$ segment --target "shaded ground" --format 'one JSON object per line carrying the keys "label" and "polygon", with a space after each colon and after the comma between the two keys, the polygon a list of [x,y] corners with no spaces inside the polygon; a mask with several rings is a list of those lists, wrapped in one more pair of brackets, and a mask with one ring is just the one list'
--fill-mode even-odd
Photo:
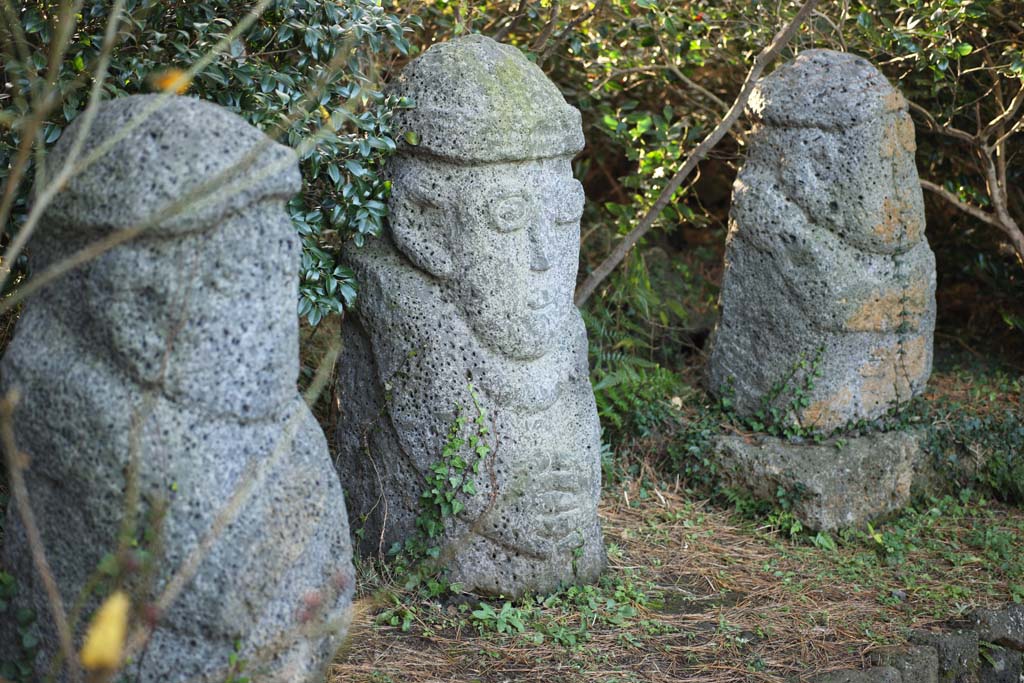
{"label": "shaded ground", "polygon": [[[333,668],[330,682],[523,681],[778,681],[832,669],[861,665],[867,653],[878,645],[902,642],[906,628],[936,624],[980,605],[996,606],[1024,596],[1024,513],[970,495],[929,501],[882,526],[876,533],[851,533],[842,538],[798,536],[792,539],[771,526],[759,526],[734,511],[722,510],[667,487],[643,489],[635,483],[606,494],[601,512],[611,560],[609,572],[598,589],[572,589],[546,601],[534,597],[505,609],[522,621],[522,630],[507,623],[504,634],[478,605],[444,606],[380,584],[378,575],[363,567],[359,610],[349,642]],[[504,604],[492,600],[492,613],[500,613]]]}

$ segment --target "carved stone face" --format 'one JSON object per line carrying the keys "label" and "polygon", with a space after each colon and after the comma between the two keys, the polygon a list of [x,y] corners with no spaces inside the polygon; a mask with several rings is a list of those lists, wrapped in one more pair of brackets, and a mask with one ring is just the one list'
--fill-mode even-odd
{"label": "carved stone face", "polygon": [[[109,351],[143,383],[160,382],[166,395],[204,408],[214,414],[227,412],[248,417],[263,417],[275,409],[294,383],[297,372],[297,322],[294,315],[295,273],[299,245],[284,207],[277,202],[261,202],[221,220],[213,230],[168,239],[138,240],[105,253],[93,263],[83,288],[84,306]],[[225,367],[252,368],[248,374],[220,372]]]}
{"label": "carved stone face", "polygon": [[583,186],[573,177],[569,158],[557,158],[508,163],[465,165],[406,157],[396,166],[392,212],[392,233],[397,245],[416,265],[438,278],[480,342],[491,350],[515,359],[527,360],[542,357],[553,347],[570,311],[578,264],[579,224],[584,202]]}
{"label": "carved stone face", "polygon": [[906,252],[920,241],[924,228],[923,200],[916,182],[914,131],[908,114],[900,111],[885,114],[875,121],[843,131],[831,131],[812,127],[796,128],[772,128],[770,139],[758,158],[778,169],[778,189],[803,209],[810,221],[831,231],[853,247],[871,253],[889,254]]}

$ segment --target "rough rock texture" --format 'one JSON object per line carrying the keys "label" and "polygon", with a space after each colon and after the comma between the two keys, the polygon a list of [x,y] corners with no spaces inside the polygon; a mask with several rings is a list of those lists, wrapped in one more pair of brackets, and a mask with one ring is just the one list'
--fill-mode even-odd
{"label": "rough rock texture", "polygon": [[[361,551],[374,554],[421,534],[416,518],[431,516],[420,499],[451,441],[452,426],[463,441],[478,435],[487,449],[476,469],[465,468],[472,485],[458,480],[441,488],[456,493],[456,514],[442,517],[444,532],[428,542],[441,548],[440,561],[464,590],[511,596],[597,578],[606,562],[596,509],[600,492],[599,425],[588,376],[585,328],[571,300],[578,266],[579,223],[584,201],[582,186],[572,177],[571,157],[583,147],[579,113],[567,104],[553,84],[516,49],[476,35],[434,46],[407,66],[393,91],[414,99],[417,107],[397,117],[398,128],[419,133],[419,145],[403,144],[391,165],[390,227],[382,238],[346,255],[362,284],[359,309],[345,321],[339,383],[338,465],[355,524],[363,529]],[[448,452],[472,464],[479,460],[468,443]],[[441,467],[443,475],[461,473]]]}
{"label": "rough rock texture", "polygon": [[818,675],[810,679],[814,683],[902,683],[900,672],[895,668],[888,666],[879,666],[860,670],[841,670]]}
{"label": "rough rock texture", "polygon": [[[136,608],[158,599],[171,578],[211,532],[216,538],[200,558],[194,577],[158,619],[144,656],[136,656],[127,671],[131,681],[222,681],[237,640],[254,681],[316,681],[347,629],[354,580],[346,514],[323,434],[297,391],[298,343],[295,309],[299,245],[283,203],[301,187],[295,155],[224,109],[192,99],[137,96],[104,104],[89,134],[84,154],[116,133],[126,136],[84,173],[75,176],[48,211],[30,249],[36,272],[115,232],[146,224],[142,236],[113,248],[49,286],[28,302],[2,364],[2,390],[17,388],[22,396],[14,417],[18,445],[32,457],[26,480],[54,574],[69,607],[107,553],[117,554],[121,529],[152,557],[152,562],[125,549],[116,581],[131,593]],[[42,643],[37,664],[47,663],[58,647],[42,588],[31,565],[23,527],[13,509],[8,512],[3,561],[21,586],[19,605],[35,609]],[[48,161],[58,167],[78,132],[78,121],[67,130]],[[0,618],[0,644],[13,641],[13,625]],[[111,586],[104,582],[85,607],[88,615]],[[138,505],[127,503],[132,480],[137,482]],[[134,510],[136,524],[123,527],[126,509]],[[165,208],[186,203],[191,207],[176,213]]]}
{"label": "rough rock texture", "polygon": [[[898,683],[1019,683],[1022,678],[1022,662],[1021,643],[1015,634],[1021,612],[1020,605],[1011,605],[1003,609],[978,609],[968,621],[970,628],[960,628],[953,622],[946,631],[917,630],[910,633],[910,645],[878,648],[869,653],[868,662],[872,668],[829,673],[812,679],[817,683],[839,683],[843,681],[866,683],[882,680]],[[896,679],[891,678],[892,672],[896,672]]]}
{"label": "rough rock texture", "polygon": [[1022,651],[1024,651],[1024,605],[1012,605],[1003,610],[979,609],[974,611],[971,616],[971,621],[981,640]]}
{"label": "rough rock texture", "polygon": [[902,648],[888,647],[879,649],[872,652],[869,659],[874,666],[889,666],[900,672],[901,683],[937,683],[939,672],[939,662],[937,653],[934,647],[918,645],[910,645]]}
{"label": "rough rock texture", "polygon": [[[935,277],[934,257],[924,237],[923,198],[914,161],[914,131],[905,100],[869,62],[855,55],[810,49],[760,81],[750,100],[748,113],[753,120],[748,157],[735,183],[720,302],[721,318],[714,336],[709,368],[711,389],[720,396],[731,396],[739,413],[752,415],[767,404],[798,425],[829,431],[852,420],[874,418],[921,391],[931,372]],[[811,367],[818,359],[821,375],[806,392]]]}
{"label": "rough rock texture", "polygon": [[775,500],[780,489],[786,491],[794,515],[808,528],[829,531],[849,527],[863,527],[867,522],[897,510],[907,503],[926,472],[927,454],[923,447],[923,436],[914,430],[878,434],[848,439],[841,443],[791,443],[781,439],[768,437],[719,436],[713,441],[713,451],[722,477],[727,484],[768,500]]}
{"label": "rough rock texture", "polygon": [[979,667],[979,640],[976,631],[958,629],[954,631],[938,632],[919,630],[912,633],[910,639],[913,644],[936,648],[939,664],[939,683],[972,683],[976,680]]}
{"label": "rough rock texture", "polygon": [[1020,683],[1022,671],[1022,657],[1021,652],[1001,647],[988,648],[979,661],[978,676],[979,683]]}

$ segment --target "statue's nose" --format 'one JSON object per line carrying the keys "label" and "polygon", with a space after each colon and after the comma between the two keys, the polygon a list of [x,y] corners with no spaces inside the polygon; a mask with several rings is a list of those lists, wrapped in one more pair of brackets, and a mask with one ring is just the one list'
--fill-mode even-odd
{"label": "statue's nose", "polygon": [[531,259],[530,260],[530,266],[531,270],[541,272],[548,270],[551,266],[548,249],[546,242],[551,228],[551,221],[545,215],[537,221],[530,224],[529,230]]}

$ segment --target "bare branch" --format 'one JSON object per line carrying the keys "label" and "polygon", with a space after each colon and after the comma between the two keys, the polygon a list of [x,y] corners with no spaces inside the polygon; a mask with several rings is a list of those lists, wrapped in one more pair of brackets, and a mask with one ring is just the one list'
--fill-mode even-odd
{"label": "bare branch", "polygon": [[1001,227],[998,218],[994,215],[963,201],[956,195],[940,185],[924,179],[920,179],[921,187],[941,197],[961,211],[968,214],[981,221],[997,227]]}
{"label": "bare branch", "polygon": [[831,27],[837,36],[843,51],[847,51],[847,47],[843,33],[840,27],[830,18],[825,14],[817,10],[815,10],[812,15],[823,20]]}
{"label": "bare branch", "polygon": [[658,43],[666,60],[666,66],[672,73],[688,87],[700,93],[713,102],[723,114],[729,110],[729,105],[713,93],[689,78],[678,67],[674,62],[668,49],[660,35],[658,37]]}
{"label": "bare branch", "polygon": [[942,187],[925,179],[921,179],[920,183],[922,187],[939,196],[961,211],[983,222],[999,229],[1009,238],[1020,262],[1024,265],[1024,236],[1011,218],[1008,224],[1003,223],[999,215],[987,212],[975,206],[962,201],[958,196]]}
{"label": "bare branch", "polygon": [[636,73],[649,73],[671,69],[668,65],[650,65],[648,66],[640,66],[611,70],[594,86],[587,92],[591,96],[597,93],[600,89],[612,79]]}
{"label": "bare branch", "polygon": [[[987,124],[979,135],[983,139],[988,138],[992,133],[997,132],[1000,127],[1005,123],[1013,120],[1024,103],[1024,85],[1022,85],[1017,92],[1006,109],[999,115]],[[1013,126],[1016,127],[1020,123],[1019,121]]]}
{"label": "bare branch", "polygon": [[550,43],[539,57],[537,63],[543,65],[557,46],[571,33],[571,31],[597,13],[603,7],[603,0],[598,0],[591,9],[581,14],[567,23],[565,27],[561,30],[555,40]]}
{"label": "bare branch", "polygon": [[82,681],[82,675],[77,663],[72,635],[68,622],[63,600],[47,560],[41,534],[32,511],[23,472],[27,465],[27,456],[18,452],[13,427],[13,416],[18,397],[13,390],[0,400],[0,435],[8,469],[11,494],[23,525],[34,565],[42,581],[57,632],[61,650],[68,667],[71,680],[75,683]]}
{"label": "bare branch", "polygon": [[806,0],[790,23],[777,33],[770,44],[757,55],[737,97],[723,119],[688,157],[681,168],[672,178],[640,222],[613,250],[584,281],[576,291],[575,304],[582,307],[600,284],[622,261],[630,250],[653,226],[660,213],[669,203],[675,193],[698,164],[725,136],[740,117],[759,77],[767,66],[779,55],[814,9],[819,0]]}
{"label": "bare branch", "polygon": [[492,39],[496,41],[501,42],[507,35],[518,23],[525,14],[525,10],[528,0],[520,0],[518,7],[515,11],[510,19],[505,25],[492,35]]}
{"label": "bare branch", "polygon": [[1005,187],[999,183],[998,173],[995,162],[992,157],[992,150],[984,147],[985,161],[984,171],[989,190],[990,199],[997,216],[1004,229],[1013,229],[1019,233],[1016,223],[1008,212]]}
{"label": "bare branch", "polygon": [[979,142],[977,137],[967,132],[951,126],[939,123],[925,108],[913,102],[908,100],[909,107],[920,115],[925,118],[929,131],[935,132],[967,142],[974,145]]}
{"label": "bare branch", "polygon": [[561,6],[560,0],[552,0],[551,6],[551,10],[548,21],[540,34],[531,47],[532,52],[538,53],[544,48],[551,37],[560,14]]}

